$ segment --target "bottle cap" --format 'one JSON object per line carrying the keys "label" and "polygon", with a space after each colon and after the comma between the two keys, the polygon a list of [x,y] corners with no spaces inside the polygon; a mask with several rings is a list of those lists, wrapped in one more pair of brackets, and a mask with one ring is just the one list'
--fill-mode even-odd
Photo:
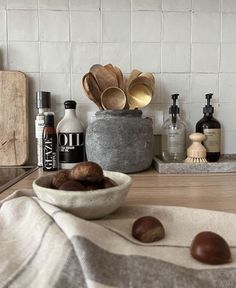
{"label": "bottle cap", "polygon": [[210,101],[213,95],[212,93],[209,93],[205,95],[207,100],[207,104],[203,109],[203,113],[205,114],[212,115],[214,112],[214,108],[211,104],[210,106]]}
{"label": "bottle cap", "polygon": [[64,102],[65,109],[76,109],[76,102],[72,100],[68,100]]}
{"label": "bottle cap", "polygon": [[37,91],[36,94],[36,108],[51,108],[51,94],[50,92],[42,91]]}
{"label": "bottle cap", "polygon": [[52,112],[46,112],[44,113],[45,119],[45,126],[50,126],[54,127],[54,113]]}

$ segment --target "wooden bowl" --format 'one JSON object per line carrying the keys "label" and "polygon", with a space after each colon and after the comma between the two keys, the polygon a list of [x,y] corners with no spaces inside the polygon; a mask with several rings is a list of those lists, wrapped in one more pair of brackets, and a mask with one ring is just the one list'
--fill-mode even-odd
{"label": "wooden bowl", "polygon": [[103,91],[103,92],[101,95],[101,101],[102,107],[106,110],[121,110],[125,107],[126,103],[126,96],[124,92],[124,91],[117,87],[110,87]]}
{"label": "wooden bowl", "polygon": [[146,106],[151,102],[153,94],[153,90],[148,86],[144,84],[140,84],[139,83],[131,85],[130,84],[127,94],[127,101],[130,109],[141,108],[145,107]]}

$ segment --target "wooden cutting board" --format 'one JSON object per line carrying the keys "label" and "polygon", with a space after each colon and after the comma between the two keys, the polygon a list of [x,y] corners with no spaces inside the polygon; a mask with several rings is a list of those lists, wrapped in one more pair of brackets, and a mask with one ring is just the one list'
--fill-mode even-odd
{"label": "wooden cutting board", "polygon": [[0,165],[12,166],[13,165],[23,165],[27,161],[28,157],[28,91],[27,78],[25,74],[21,72],[17,71],[0,71]]}

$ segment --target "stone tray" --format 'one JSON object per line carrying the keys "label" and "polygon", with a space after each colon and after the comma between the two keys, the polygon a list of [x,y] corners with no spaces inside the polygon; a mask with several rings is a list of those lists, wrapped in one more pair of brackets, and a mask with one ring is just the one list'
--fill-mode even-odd
{"label": "stone tray", "polygon": [[167,163],[163,161],[159,158],[158,157],[154,157],[153,162],[154,167],[159,173],[164,174],[173,174],[178,173],[176,174],[185,173],[223,173],[236,172],[236,155],[222,155],[218,162],[210,163]]}

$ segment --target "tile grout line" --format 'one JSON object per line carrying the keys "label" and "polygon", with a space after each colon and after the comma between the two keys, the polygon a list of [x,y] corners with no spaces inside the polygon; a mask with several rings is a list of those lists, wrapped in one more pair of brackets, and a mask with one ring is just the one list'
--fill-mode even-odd
{"label": "tile grout line", "polygon": [[130,72],[131,72],[133,68],[133,59],[132,55],[133,47],[133,15],[134,17],[133,12],[134,14],[133,5],[133,0],[129,0],[130,2],[130,49],[129,51],[130,55],[129,59],[130,57],[130,70],[129,68]]}
{"label": "tile grout line", "polygon": [[7,0],[6,4],[5,15],[5,26],[6,32],[5,30],[6,36],[6,47],[7,57],[6,55],[7,59],[7,67],[3,67],[3,63],[2,62],[2,67],[4,70],[9,69],[10,69],[9,60],[9,41],[8,37],[9,39],[8,35],[9,31],[8,30],[8,0]]}
{"label": "tile grout line", "polygon": [[103,50],[104,52],[103,45],[103,5],[102,0],[99,0],[100,9],[99,7],[100,15],[100,32],[99,30],[100,34],[99,36],[100,41],[99,42],[99,56],[100,64],[103,64]]}
{"label": "tile grout line", "polygon": [[[69,35],[70,55],[69,61],[70,63],[70,70],[69,75],[70,79],[69,84],[70,85],[69,90],[69,97],[71,101],[74,98],[72,94],[74,93],[72,93],[73,77],[73,66],[72,62],[73,55],[72,38],[71,21],[71,8],[70,1],[68,0],[68,14],[69,20],[68,18],[69,26]],[[64,100],[66,100],[65,98]]]}
{"label": "tile grout line", "polygon": [[219,3],[220,19],[220,37],[219,50],[218,69],[218,105],[220,106],[221,99],[220,90],[221,90],[220,87],[221,87],[220,80],[221,62],[222,56],[222,51],[223,29],[222,30],[223,26],[223,20],[222,5],[222,1],[220,0]]}

